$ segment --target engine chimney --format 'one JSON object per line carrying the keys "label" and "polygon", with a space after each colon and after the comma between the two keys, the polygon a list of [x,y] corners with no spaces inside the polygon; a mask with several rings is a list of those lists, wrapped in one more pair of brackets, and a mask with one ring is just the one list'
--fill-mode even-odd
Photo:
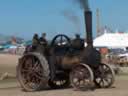
{"label": "engine chimney", "polygon": [[84,16],[86,29],[86,41],[88,46],[93,47],[93,43],[92,32],[92,12],[88,10],[89,11],[84,11]]}

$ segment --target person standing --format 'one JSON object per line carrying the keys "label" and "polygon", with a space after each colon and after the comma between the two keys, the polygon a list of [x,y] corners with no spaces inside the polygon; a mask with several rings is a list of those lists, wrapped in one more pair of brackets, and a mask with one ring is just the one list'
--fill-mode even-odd
{"label": "person standing", "polygon": [[42,33],[42,35],[39,40],[41,45],[46,46],[47,46],[46,33]]}
{"label": "person standing", "polygon": [[80,50],[80,49],[84,48],[84,39],[82,39],[78,33],[77,35],[76,33],[75,38],[72,42],[73,47],[76,49]]}
{"label": "person standing", "polygon": [[38,34],[35,33],[32,40],[32,50],[35,50],[33,51],[37,50],[38,45],[40,44],[39,39],[39,38]]}

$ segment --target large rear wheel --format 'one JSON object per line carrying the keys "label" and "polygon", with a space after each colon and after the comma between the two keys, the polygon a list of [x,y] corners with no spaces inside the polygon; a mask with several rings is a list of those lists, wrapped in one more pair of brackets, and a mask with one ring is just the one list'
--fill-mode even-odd
{"label": "large rear wheel", "polygon": [[17,77],[19,81],[22,88],[26,91],[36,91],[41,90],[41,89],[46,87],[49,77],[49,67],[47,61],[43,55],[39,53],[29,53],[25,55],[19,60],[19,63],[17,69]]}

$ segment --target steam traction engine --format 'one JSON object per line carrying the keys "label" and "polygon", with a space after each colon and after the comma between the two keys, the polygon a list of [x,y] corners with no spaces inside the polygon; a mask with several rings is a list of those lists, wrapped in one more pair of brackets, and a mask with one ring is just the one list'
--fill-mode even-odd
{"label": "steam traction engine", "polygon": [[[37,50],[33,52],[28,52],[26,53],[20,58],[19,63],[17,69],[17,77],[23,89],[27,91],[35,91],[40,90],[48,85],[52,88],[62,88],[67,87],[70,85],[75,88],[80,89],[89,88],[90,85],[95,83],[96,86],[103,88],[107,88],[111,86],[114,82],[114,73],[110,66],[106,64],[101,63],[101,59],[100,54],[93,46],[92,33],[92,12],[90,11],[84,11],[84,13],[86,29],[87,35],[86,33],[87,39],[87,47],[84,47],[84,42],[77,42],[73,43],[68,36],[61,34],[58,35],[54,37],[51,43],[46,48],[42,47],[39,46],[41,50]],[[77,43],[78,43],[77,46],[73,45]]]}

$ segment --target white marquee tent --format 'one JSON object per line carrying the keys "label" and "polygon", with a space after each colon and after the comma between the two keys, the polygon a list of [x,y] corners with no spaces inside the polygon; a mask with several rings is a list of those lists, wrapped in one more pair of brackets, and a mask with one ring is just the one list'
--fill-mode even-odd
{"label": "white marquee tent", "polygon": [[115,47],[113,48],[119,47],[117,48],[122,47],[128,47],[128,33],[104,33],[104,34],[100,36],[95,39],[94,40],[93,45],[96,47],[113,47],[111,48]]}

